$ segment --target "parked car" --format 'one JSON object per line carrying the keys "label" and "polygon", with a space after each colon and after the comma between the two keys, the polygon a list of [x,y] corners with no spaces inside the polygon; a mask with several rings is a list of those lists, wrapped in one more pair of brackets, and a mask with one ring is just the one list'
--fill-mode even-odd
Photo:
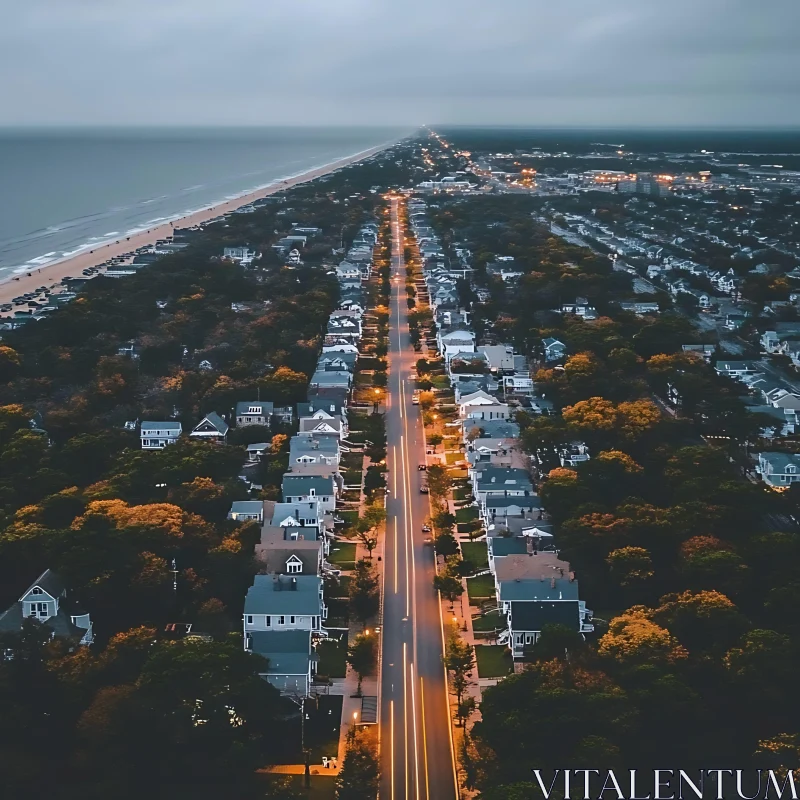
{"label": "parked car", "polygon": [[420,487],[420,493],[423,494],[429,494],[429,488],[425,485],[424,485]]}
{"label": "parked car", "polygon": [[418,465],[418,471],[423,471],[427,470],[427,464],[423,463]]}
{"label": "parked car", "polygon": [[431,532],[431,528],[429,525],[425,524],[421,527],[422,532],[427,533]]}

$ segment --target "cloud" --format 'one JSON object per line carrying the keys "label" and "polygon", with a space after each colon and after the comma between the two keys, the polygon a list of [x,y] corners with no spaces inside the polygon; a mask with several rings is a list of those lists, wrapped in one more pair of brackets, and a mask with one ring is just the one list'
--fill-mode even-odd
{"label": "cloud", "polygon": [[744,0],[564,0],[557,4],[543,0],[403,0],[211,0],[0,0],[5,25],[0,30],[0,124],[332,124],[501,123],[565,125],[702,125],[800,125],[800,51],[795,40],[800,21],[800,5],[793,0],[757,4]]}

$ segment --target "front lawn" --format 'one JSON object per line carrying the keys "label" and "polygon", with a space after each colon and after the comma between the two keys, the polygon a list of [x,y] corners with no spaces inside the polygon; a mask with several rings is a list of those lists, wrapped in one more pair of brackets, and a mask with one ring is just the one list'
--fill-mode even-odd
{"label": "front lawn", "polygon": [[356,549],[357,545],[355,543],[339,541],[332,542],[330,554],[327,559],[331,564],[341,569],[353,569],[356,558]]}
{"label": "front lawn", "polygon": [[505,624],[506,620],[497,609],[483,615],[479,615],[472,618],[472,626],[474,632],[492,632],[505,628]]}
{"label": "front lawn", "polygon": [[470,562],[473,566],[476,572],[488,569],[488,554],[486,542],[462,542],[461,547],[462,555],[464,560]]}
{"label": "front lawn", "polygon": [[349,600],[345,598],[327,598],[326,601],[328,608],[328,616],[325,622],[325,627],[330,630],[339,628],[346,629],[349,623]]}
{"label": "front lawn", "polygon": [[493,576],[489,573],[473,578],[466,579],[468,597],[471,602],[486,598],[495,597],[495,585]]}
{"label": "front lawn", "polygon": [[507,647],[500,645],[477,645],[474,647],[479,678],[501,678],[510,674],[513,670],[513,659],[510,651]]}
{"label": "front lawn", "polygon": [[446,462],[450,467],[460,463],[464,461],[464,454],[459,451],[457,452],[450,452],[445,454]]}
{"label": "front lawn", "polygon": [[455,515],[457,523],[467,523],[475,521],[478,519],[478,509],[473,506],[467,506],[465,507],[456,509]]}
{"label": "front lawn", "polygon": [[346,631],[338,634],[333,634],[326,640],[321,641],[316,648],[319,659],[317,675],[333,678],[344,678],[346,674],[347,636]]}

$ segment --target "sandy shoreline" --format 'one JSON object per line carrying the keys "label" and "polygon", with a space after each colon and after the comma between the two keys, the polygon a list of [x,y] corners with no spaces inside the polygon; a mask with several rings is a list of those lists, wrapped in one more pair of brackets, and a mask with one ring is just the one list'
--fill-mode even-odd
{"label": "sandy shoreline", "polygon": [[[10,303],[13,298],[36,290],[43,285],[50,288],[67,277],[81,278],[84,269],[102,264],[110,259],[170,237],[174,228],[194,227],[260,199],[299,184],[313,180],[341,168],[365,159],[391,146],[392,142],[366,150],[234,199],[207,208],[108,244],[89,250],[67,259],[53,263],[26,273],[8,276],[0,281],[0,304]],[[28,306],[15,306],[13,310],[26,310]]]}

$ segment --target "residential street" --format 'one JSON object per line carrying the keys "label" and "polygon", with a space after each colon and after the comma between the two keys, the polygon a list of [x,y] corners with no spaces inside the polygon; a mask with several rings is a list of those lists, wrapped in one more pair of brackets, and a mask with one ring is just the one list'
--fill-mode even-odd
{"label": "residential street", "polygon": [[381,799],[446,800],[457,797],[456,780],[445,676],[442,660],[443,637],[440,602],[433,587],[434,565],[433,548],[425,545],[421,527],[429,512],[428,497],[418,491],[424,475],[417,467],[426,460],[419,408],[411,403],[416,355],[409,341],[402,236],[398,220],[398,201],[391,201],[393,233],[392,286],[390,316],[389,379],[387,402],[387,434],[389,467],[384,575],[383,641],[381,688]]}

